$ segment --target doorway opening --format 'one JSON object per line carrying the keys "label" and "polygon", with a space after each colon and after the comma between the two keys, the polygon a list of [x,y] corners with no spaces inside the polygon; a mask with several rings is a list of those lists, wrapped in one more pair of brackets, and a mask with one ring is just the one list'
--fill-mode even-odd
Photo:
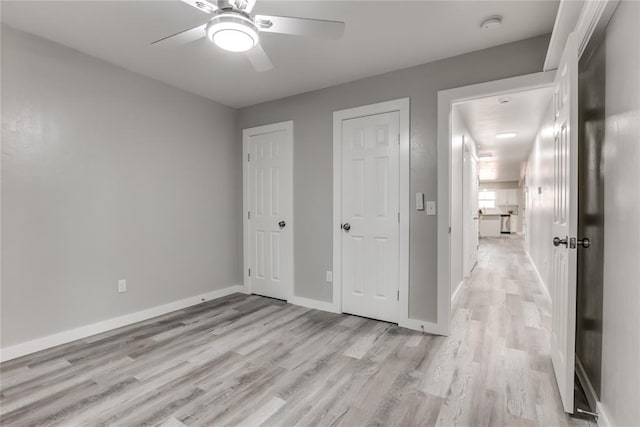
{"label": "doorway opening", "polygon": [[[532,150],[541,145],[539,140],[543,138],[552,116],[553,88],[549,86],[517,91],[457,102],[452,105],[452,241],[451,280],[454,299],[465,280],[469,279],[478,258],[478,245],[484,239],[500,238],[525,239],[525,251],[538,256],[541,250],[538,246],[531,249],[528,228],[530,221],[534,235],[548,231],[539,229],[541,221],[546,213],[538,198],[532,198],[533,206],[528,206],[529,185],[551,187],[553,182],[538,182],[543,177],[549,177],[536,170],[532,175],[527,175],[527,168],[539,166],[529,162]],[[548,242],[534,239],[535,244],[547,246]],[[528,214],[529,207],[535,210],[533,217]]]}
{"label": "doorway opening", "polygon": [[[437,325],[442,334],[449,335],[451,328],[451,310],[452,296],[461,286],[463,275],[463,222],[462,201],[463,155],[466,146],[467,158],[479,168],[479,159],[476,145],[469,137],[465,142],[461,138],[453,139],[454,130],[452,121],[455,104],[497,96],[510,96],[514,93],[548,88],[553,86],[555,72],[551,71],[521,76],[441,91],[438,95],[438,177],[438,220],[437,233],[438,265],[437,280],[438,284]],[[471,221],[476,221],[479,230],[479,214],[476,219],[476,206],[471,204],[475,197],[468,200],[466,213],[471,213]],[[467,264],[467,268],[470,272],[474,267]],[[473,228],[475,224],[471,223],[466,228]],[[470,240],[469,247],[473,247],[474,242]],[[478,211],[480,208],[480,200],[478,196]],[[491,204],[483,202],[483,206]],[[478,180],[478,193],[480,188]]]}

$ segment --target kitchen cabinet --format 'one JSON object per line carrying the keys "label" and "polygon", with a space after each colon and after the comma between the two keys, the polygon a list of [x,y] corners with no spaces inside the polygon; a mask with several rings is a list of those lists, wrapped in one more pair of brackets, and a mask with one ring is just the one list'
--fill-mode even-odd
{"label": "kitchen cabinet", "polygon": [[501,226],[501,216],[493,214],[486,214],[481,216],[479,223],[479,235],[482,237],[496,237],[501,236],[500,228]]}
{"label": "kitchen cabinet", "polygon": [[521,232],[520,216],[518,215],[511,215],[511,233],[513,234]]}
{"label": "kitchen cabinet", "polygon": [[518,205],[518,189],[500,189],[495,191],[495,206],[514,205]]}

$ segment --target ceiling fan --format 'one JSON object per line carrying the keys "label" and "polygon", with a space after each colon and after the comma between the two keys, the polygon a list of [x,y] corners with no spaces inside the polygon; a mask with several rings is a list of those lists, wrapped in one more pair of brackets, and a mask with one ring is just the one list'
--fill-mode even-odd
{"label": "ceiling fan", "polygon": [[267,71],[273,68],[273,64],[260,44],[260,33],[275,33],[337,40],[343,35],[345,28],[345,22],[281,16],[261,15],[250,15],[256,0],[180,0],[211,16],[207,23],[176,33],[153,42],[152,46],[174,46],[188,43],[206,37],[220,48],[234,52],[246,52],[248,58],[256,71],[261,72]]}

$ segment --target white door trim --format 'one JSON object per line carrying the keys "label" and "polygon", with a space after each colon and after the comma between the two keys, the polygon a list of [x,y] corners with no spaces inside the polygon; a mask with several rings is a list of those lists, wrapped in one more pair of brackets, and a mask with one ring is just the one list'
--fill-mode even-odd
{"label": "white door trim", "polygon": [[342,274],[341,231],[342,199],[341,195],[342,181],[342,121],[349,119],[390,112],[398,111],[400,118],[400,154],[399,158],[400,174],[399,206],[400,214],[399,245],[399,303],[398,322],[401,326],[408,321],[409,261],[409,226],[410,204],[410,98],[404,98],[390,101],[337,111],[333,115],[333,307],[336,312],[342,312]]}
{"label": "white door trim", "polygon": [[[291,160],[290,177],[289,181],[290,185],[289,192],[293,197],[293,121],[286,121],[277,123],[243,129],[243,136],[242,140],[243,156],[242,160],[243,168],[243,267],[243,281],[245,292],[252,293],[249,271],[251,257],[250,259],[249,222],[248,213],[250,209],[250,203],[249,194],[250,190],[248,177],[249,171],[249,147],[248,142],[250,137],[266,133],[270,133],[278,131],[286,131],[287,135],[285,143],[291,155]],[[292,206],[292,213],[291,218],[287,220],[287,228],[289,231],[285,237],[293,249],[294,242],[294,215]],[[295,251],[293,250],[290,268],[292,281],[289,287],[287,301],[290,301],[294,294],[294,289],[295,274],[294,267]]]}
{"label": "white door trim", "polygon": [[569,0],[561,0],[554,25],[543,69],[544,71],[557,69],[568,38],[570,33],[575,32],[578,43],[578,53],[579,57],[583,54],[589,41],[602,35],[620,0],[593,0],[581,2]]}
{"label": "white door trim", "polygon": [[438,156],[438,165],[437,251],[438,255],[437,264],[438,268],[437,277],[437,328],[442,335],[448,335],[450,331],[451,301],[451,243],[450,238],[451,216],[451,170],[452,166],[451,147],[451,118],[452,104],[463,101],[509,93],[522,90],[527,90],[553,86],[555,71],[548,71],[456,88],[438,92],[438,119],[437,124],[438,144],[437,148]]}

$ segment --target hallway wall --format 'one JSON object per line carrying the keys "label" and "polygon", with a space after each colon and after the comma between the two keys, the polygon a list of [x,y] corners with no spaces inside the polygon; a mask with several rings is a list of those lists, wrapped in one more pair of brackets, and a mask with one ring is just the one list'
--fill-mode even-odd
{"label": "hallway wall", "polygon": [[525,249],[533,261],[547,289],[550,282],[550,267],[552,248],[551,244],[552,234],[551,228],[553,217],[553,107],[550,101],[545,113],[543,121],[537,133],[532,151],[528,160],[526,168],[526,176],[527,196],[525,213],[526,217],[527,229],[525,237]]}
{"label": "hallway wall", "polygon": [[638,402],[638,390],[640,386],[640,298],[640,191],[640,76],[640,1],[621,1],[607,28],[605,41],[606,45],[605,110],[604,173],[605,223],[603,322],[602,384],[601,397],[602,406],[613,425],[621,426],[637,425],[640,419],[640,406]]}
{"label": "hallway wall", "polygon": [[462,284],[464,277],[464,255],[466,238],[464,234],[463,200],[464,196],[463,167],[464,169],[464,144],[471,148],[473,155],[476,152],[475,143],[458,109],[453,104],[451,118],[452,138],[451,159],[452,157],[451,174],[451,288],[452,297]]}

